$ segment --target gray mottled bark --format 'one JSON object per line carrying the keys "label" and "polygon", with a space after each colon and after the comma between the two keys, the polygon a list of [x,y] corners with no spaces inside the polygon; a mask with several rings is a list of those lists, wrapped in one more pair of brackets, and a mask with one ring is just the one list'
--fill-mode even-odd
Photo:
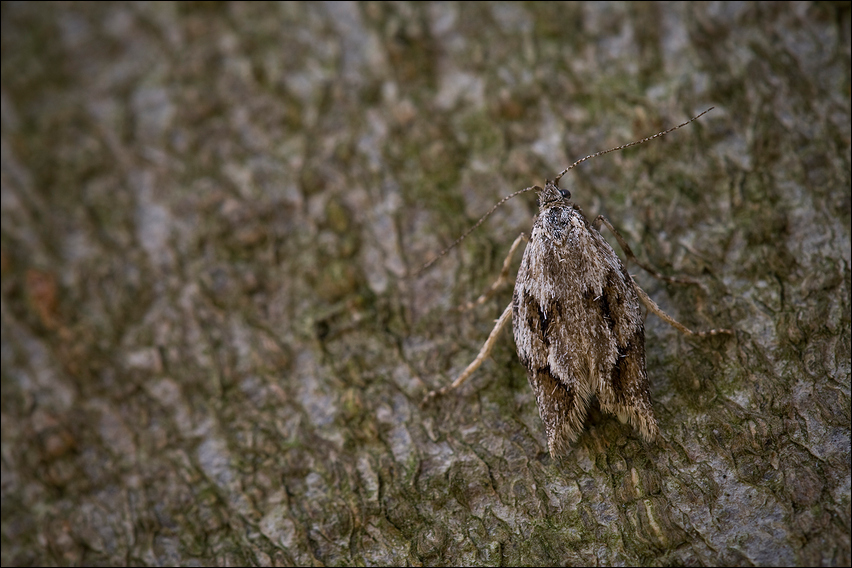
{"label": "gray mottled bark", "polygon": [[[156,4],[2,4],[2,564],[593,564],[850,565],[850,16],[849,3],[641,4]],[[661,140],[586,162],[563,180],[588,215],[607,214],[641,257],[668,274],[697,278],[701,286],[670,286],[638,273],[639,281],[663,309],[693,328],[735,327],[736,338],[687,339],[651,315],[645,324],[648,371],[662,439],[650,446],[614,418],[595,410],[565,459],[550,460],[537,408],[508,332],[480,371],[457,393],[420,408],[424,392],[445,384],[472,359],[510,296],[508,289],[470,313],[454,310],[491,284],[513,239],[531,226],[536,201],[531,193],[509,202],[457,249],[416,279],[405,276],[452,241],[502,196],[550,177],[576,158],[662,130],[714,104],[711,114]]]}

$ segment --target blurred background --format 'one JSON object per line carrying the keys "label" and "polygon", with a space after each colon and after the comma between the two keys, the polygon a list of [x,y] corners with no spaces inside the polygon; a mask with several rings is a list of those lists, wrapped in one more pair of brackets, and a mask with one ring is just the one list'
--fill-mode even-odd
{"label": "blurred background", "polygon": [[[2,4],[2,230],[2,564],[7,565],[133,564],[466,565],[530,564],[850,565],[850,3],[739,3],[67,3]],[[514,238],[531,227],[537,208],[533,191],[508,202],[456,249],[416,278],[409,275],[453,241],[504,195],[544,181],[578,158],[677,125],[713,105],[716,110],[662,139],[586,162],[562,180],[589,218],[605,213],[641,257],[667,275],[695,278],[699,286],[667,285],[627,266],[662,308],[692,328],[733,327],[735,338],[687,339],[652,315],[646,321],[647,367],[662,438],[646,445],[630,427],[594,408],[570,455],[552,461],[532,393],[508,331],[478,373],[458,392],[421,408],[422,395],[451,381],[475,356],[511,296],[511,286],[474,311],[456,309],[491,285]]]}

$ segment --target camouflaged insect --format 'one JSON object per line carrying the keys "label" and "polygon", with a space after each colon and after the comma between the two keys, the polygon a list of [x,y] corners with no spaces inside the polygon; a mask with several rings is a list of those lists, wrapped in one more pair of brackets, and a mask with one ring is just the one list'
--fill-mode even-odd
{"label": "camouflaged insect", "polygon": [[529,382],[534,392],[551,451],[562,453],[564,441],[574,441],[582,429],[590,399],[596,395],[602,409],[637,427],[646,440],[652,440],[659,432],[651,404],[645,365],[644,328],[639,301],[632,279],[620,259],[605,239],[587,220],[580,209],[570,201],[570,193],[549,181],[539,195],[540,212],[534,226],[517,275],[512,304],[514,338],[520,360],[527,369]]}
{"label": "camouflaged insect", "polygon": [[[645,440],[652,441],[659,433],[651,402],[645,362],[644,329],[640,301],[665,321],[687,335],[706,336],[732,332],[722,329],[694,333],[663,312],[632,279],[621,260],[598,230],[604,223],[613,233],[627,256],[658,278],[676,282],[690,282],[662,276],[636,259],[625,240],[602,215],[590,224],[579,207],[572,202],[570,191],[558,187],[559,179],[576,165],[596,156],[645,142],[679,128],[700,117],[703,113],[683,124],[639,141],[587,156],[568,167],[542,189],[535,186],[518,191],[502,200],[472,228],[421,270],[425,269],[463,239],[502,203],[518,194],[534,189],[539,191],[539,210],[516,279],[512,302],[504,311],[477,357],[451,385],[427,395],[428,399],[458,387],[479,367],[491,351],[498,334],[511,315],[518,355],[528,374],[546,432],[551,456],[563,454],[582,431],[589,403],[596,396],[602,409],[637,428]],[[523,238],[522,234],[515,242],[504,264],[500,279],[475,303],[482,303],[506,280],[512,255]]]}

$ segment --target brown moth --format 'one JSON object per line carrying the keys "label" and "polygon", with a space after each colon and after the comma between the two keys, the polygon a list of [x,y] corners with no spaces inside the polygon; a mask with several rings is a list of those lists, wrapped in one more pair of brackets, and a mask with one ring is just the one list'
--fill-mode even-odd
{"label": "brown moth", "polygon": [[516,280],[512,304],[514,336],[520,360],[526,368],[546,430],[551,453],[562,453],[565,440],[574,441],[582,429],[590,399],[595,394],[602,409],[617,415],[639,429],[643,437],[650,441],[658,434],[658,428],[651,404],[645,366],[644,327],[638,296],[630,275],[610,245],[570,199],[570,193],[549,181],[540,193],[540,211],[531,233]]}
{"label": "brown moth", "polygon": [[[451,385],[430,393],[426,400],[458,387],[482,364],[511,314],[518,355],[527,372],[546,431],[550,453],[554,456],[563,454],[581,432],[591,398],[596,396],[601,408],[637,428],[645,440],[652,442],[659,432],[651,403],[645,362],[644,329],[640,301],[669,324],[688,335],[705,336],[732,332],[724,329],[694,333],[663,312],[632,279],[621,260],[599,231],[602,223],[610,229],[628,257],[657,277],[668,281],[691,282],[662,276],[638,261],[623,238],[602,215],[591,224],[577,205],[572,202],[570,191],[558,187],[558,182],[565,173],[584,161],[603,154],[645,142],[689,124],[712,108],[684,123],[645,139],[585,157],[565,169],[542,189],[536,186],[519,191],[503,199],[466,233],[421,270],[426,268],[461,241],[501,204],[515,195],[534,189],[539,192],[539,209],[516,279],[512,302],[504,311],[476,359]],[[507,280],[511,257],[525,236],[521,235],[514,243],[498,280],[476,303],[482,303]]]}

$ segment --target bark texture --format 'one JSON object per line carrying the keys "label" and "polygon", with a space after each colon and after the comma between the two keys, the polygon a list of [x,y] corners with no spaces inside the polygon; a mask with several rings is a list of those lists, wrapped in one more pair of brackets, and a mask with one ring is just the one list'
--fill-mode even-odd
{"label": "bark texture", "polygon": [[[2,304],[2,561],[3,565],[188,564],[482,564],[850,565],[850,89],[850,11],[848,3],[454,4],[437,3],[121,4],[2,4]],[[531,193],[508,202],[456,250],[418,278],[405,277],[475,222],[498,198],[552,176],[576,158],[662,130],[711,106],[716,110],[666,138],[584,163],[562,181],[590,217],[602,212],[621,230],[639,256],[667,274],[697,278],[699,286],[664,285],[628,266],[661,307],[692,328],[734,327],[736,338],[686,339],[653,316],[646,320],[647,371],[662,437],[649,446],[629,427],[596,410],[566,459],[551,460],[536,405],[508,332],[488,362],[458,393],[419,407],[424,392],[445,384],[473,358],[512,293],[509,288],[469,313],[454,310],[491,284],[514,237],[531,227],[536,203]]]}

